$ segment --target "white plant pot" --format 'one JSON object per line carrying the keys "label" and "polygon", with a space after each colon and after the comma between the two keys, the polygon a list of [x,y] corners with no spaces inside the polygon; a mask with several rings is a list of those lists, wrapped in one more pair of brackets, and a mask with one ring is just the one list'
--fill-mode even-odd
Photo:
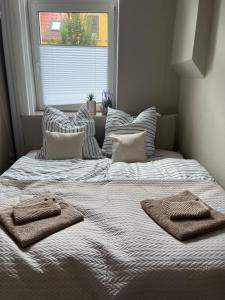
{"label": "white plant pot", "polygon": [[87,103],[87,107],[90,114],[95,115],[96,113],[96,101],[94,100],[90,101],[89,99],[86,103]]}

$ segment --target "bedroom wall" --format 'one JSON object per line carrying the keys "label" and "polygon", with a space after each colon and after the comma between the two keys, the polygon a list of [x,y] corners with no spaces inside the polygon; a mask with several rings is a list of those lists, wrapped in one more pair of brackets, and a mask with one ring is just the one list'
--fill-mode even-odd
{"label": "bedroom wall", "polygon": [[179,81],[175,73],[171,68],[171,55],[174,24],[177,0],[120,0],[119,46],[118,67],[118,108],[126,111],[135,114],[152,105],[156,105],[161,113],[177,113],[179,94]]}
{"label": "bedroom wall", "polygon": [[179,76],[187,78],[203,78],[206,73],[206,63],[209,45],[209,42],[211,27],[213,0],[179,0],[177,3],[176,17],[175,24],[172,55],[172,63],[173,67]]}
{"label": "bedroom wall", "polygon": [[179,111],[179,147],[186,157],[194,158],[200,161],[225,189],[225,162],[224,158],[225,152],[225,40],[224,36],[225,28],[225,0],[215,0],[210,46],[208,58],[208,66],[206,78],[201,79],[182,79],[181,84]]}

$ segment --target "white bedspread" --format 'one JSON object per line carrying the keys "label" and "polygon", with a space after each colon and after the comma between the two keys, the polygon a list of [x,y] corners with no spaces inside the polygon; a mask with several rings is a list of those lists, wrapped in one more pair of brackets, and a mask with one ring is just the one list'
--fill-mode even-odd
{"label": "white bedspread", "polygon": [[2,207],[12,206],[18,203],[20,196],[31,195],[43,192],[57,192],[84,214],[85,218],[84,222],[72,226],[48,237],[25,250],[20,250],[4,231],[0,228],[0,299],[7,300],[117,300],[208,299],[224,299],[225,291],[225,229],[192,240],[188,242],[180,242],[169,235],[149,218],[140,207],[140,200],[151,197],[158,198],[188,189],[195,193],[211,206],[225,213],[225,193],[218,185],[211,181],[167,181],[90,183],[72,182],[24,182],[1,180],[0,187],[0,202]]}
{"label": "white bedspread", "polygon": [[56,180],[63,181],[61,180],[82,181],[87,181],[91,180],[98,181],[106,180],[107,173],[110,164],[110,160],[106,158],[97,160],[74,160],[76,159],[68,160],[40,160],[32,158],[24,156],[17,160],[11,168],[6,171],[1,177],[6,179],[25,180]]}
{"label": "white bedspread", "polygon": [[164,180],[171,179],[197,179],[212,180],[212,178],[206,170],[196,161],[183,159],[181,155],[175,152],[169,151],[164,151],[160,150],[146,163],[116,163],[112,164],[111,160],[107,158],[98,160],[69,160],[57,161],[37,160],[31,155],[22,157],[7,171],[3,174],[1,178],[17,180],[52,180],[89,181],[112,181],[120,179],[121,180],[141,180],[160,179]]}

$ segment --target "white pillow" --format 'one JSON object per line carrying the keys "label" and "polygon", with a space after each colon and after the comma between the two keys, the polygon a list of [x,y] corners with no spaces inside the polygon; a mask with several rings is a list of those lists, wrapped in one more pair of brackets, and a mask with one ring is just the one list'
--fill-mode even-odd
{"label": "white pillow", "polygon": [[112,141],[112,161],[115,162],[129,162],[127,163],[136,162],[145,162],[147,158],[146,156],[145,149],[145,136],[146,132],[142,132],[140,133],[132,134],[116,135],[114,134],[110,135],[110,137]]}
{"label": "white pillow", "polygon": [[42,119],[42,123],[43,143],[41,149],[36,156],[36,158],[41,159],[46,159],[46,139],[45,134],[46,130],[51,132],[72,133],[81,132],[85,131],[84,141],[82,150],[83,158],[88,159],[95,159],[102,158],[102,152],[99,146],[95,137],[95,122],[93,118],[89,114],[87,109],[84,104],[79,110],[75,116],[69,116],[63,112],[57,109],[51,107],[47,107],[44,112]]}
{"label": "white pillow", "polygon": [[67,133],[51,132],[47,131],[45,132],[46,142],[46,159],[52,160],[75,159],[82,159],[82,148],[84,140],[84,132],[74,133]]}
{"label": "white pillow", "polygon": [[120,134],[118,135],[127,134],[132,134],[141,132],[146,131],[145,138],[145,147],[146,155],[150,157],[153,153],[154,155],[155,147],[154,143],[156,131],[157,117],[158,116],[155,106],[147,109],[141,113],[135,118],[124,112],[123,111],[109,108],[107,117],[106,121],[105,132],[105,139],[103,145],[103,153],[108,156],[112,156],[112,142],[110,136],[112,134]]}

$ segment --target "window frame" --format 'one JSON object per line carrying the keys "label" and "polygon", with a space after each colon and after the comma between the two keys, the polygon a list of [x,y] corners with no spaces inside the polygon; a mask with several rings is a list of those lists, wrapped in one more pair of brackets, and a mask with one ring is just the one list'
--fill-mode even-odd
{"label": "window frame", "polygon": [[[46,0],[29,0],[28,5],[31,43],[34,76],[36,97],[36,110],[44,110],[45,107],[42,90],[41,79],[40,52],[40,43],[39,20],[39,12],[73,12],[108,13],[108,89],[113,95],[113,106],[116,106],[117,96],[117,64],[117,29],[118,9],[117,0]],[[83,103],[78,104],[62,105],[55,105],[55,107],[65,111],[77,111]]]}

